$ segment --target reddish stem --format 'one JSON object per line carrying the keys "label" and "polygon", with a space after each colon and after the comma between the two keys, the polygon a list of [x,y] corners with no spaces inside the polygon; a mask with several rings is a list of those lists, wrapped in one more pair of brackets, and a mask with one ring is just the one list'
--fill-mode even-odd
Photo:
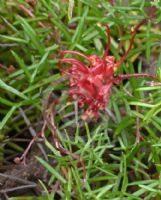
{"label": "reddish stem", "polygon": [[138,30],[140,27],[141,26],[147,22],[147,19],[145,19],[141,21],[134,29],[133,34],[132,32],[132,37],[130,43],[130,45],[128,49],[124,55],[125,56],[122,56],[120,60],[115,64],[115,67],[119,67],[126,58],[132,48],[133,42],[134,44],[134,39],[136,35]]}
{"label": "reddish stem", "polygon": [[27,13],[30,17],[34,18],[34,13],[33,15],[32,11],[25,7],[24,5],[20,4],[19,7],[20,9]]}
{"label": "reddish stem", "polygon": [[130,74],[118,75],[115,79],[115,80],[120,81],[131,78],[136,78],[145,77],[149,78],[156,79],[156,77],[152,75],[145,73],[133,73],[135,74]]}
{"label": "reddish stem", "polygon": [[25,166],[26,164],[26,157],[28,153],[31,148],[31,147],[34,143],[36,139],[37,136],[33,137],[33,138],[28,145],[24,152],[21,156],[22,157],[16,157],[14,160],[14,161],[16,164],[23,163]]}
{"label": "reddish stem", "polygon": [[[29,15],[30,17],[34,18],[35,17],[31,10],[30,10],[24,6],[23,5],[19,5],[19,8]],[[41,22],[38,22],[38,25],[43,28],[46,28],[46,25]]]}

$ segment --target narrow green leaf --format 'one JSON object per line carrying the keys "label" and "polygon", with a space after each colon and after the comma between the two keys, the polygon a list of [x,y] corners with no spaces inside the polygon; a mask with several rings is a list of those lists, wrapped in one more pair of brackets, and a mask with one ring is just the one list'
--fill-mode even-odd
{"label": "narrow green leaf", "polygon": [[5,39],[8,40],[19,43],[24,43],[25,44],[29,42],[23,39],[19,38],[18,38],[11,36],[4,35],[0,35],[0,37]]}
{"label": "narrow green leaf", "polygon": [[151,36],[150,33],[151,23],[150,20],[147,27],[146,36],[146,54],[147,62],[150,63],[151,48],[151,40],[150,42],[151,38],[150,40]]}
{"label": "narrow green leaf", "polygon": [[95,46],[98,51],[101,51],[103,48],[102,44],[100,40],[101,39],[95,38],[94,41]]}
{"label": "narrow green leaf", "polygon": [[71,36],[66,27],[58,17],[56,14],[56,13],[52,7],[48,5],[50,5],[49,2],[48,4],[46,0],[41,0],[41,1],[44,6],[45,7],[50,11],[52,15],[51,19],[50,19],[53,24],[58,28],[59,28],[62,33],[63,33],[66,38],[66,39],[70,41],[71,40]]}
{"label": "narrow green leaf", "polygon": [[46,52],[43,56],[39,63],[37,64],[31,78],[31,84],[33,82],[40,68],[47,60],[47,59],[49,52]]}
{"label": "narrow green leaf", "polygon": [[0,79],[0,88],[1,88],[14,94],[22,98],[23,99],[28,100],[28,96],[27,98],[25,95],[14,88],[8,85],[3,81]]}
{"label": "narrow green leaf", "polygon": [[70,21],[71,19],[73,14],[74,4],[74,0],[69,0],[68,7],[68,17]]}
{"label": "narrow green leaf", "polygon": [[145,107],[152,108],[156,106],[154,105],[145,103],[139,102],[132,101],[134,102],[129,102],[129,105],[135,105]]}
{"label": "narrow green leaf", "polygon": [[22,69],[26,75],[29,81],[31,80],[31,75],[29,71],[22,58],[20,58],[14,51],[10,51],[12,52],[12,54],[16,60],[19,65]]}
{"label": "narrow green leaf", "polygon": [[47,170],[59,180],[63,183],[66,183],[66,181],[63,176],[62,176],[54,169],[55,168],[50,165],[45,161],[39,157],[36,156],[37,159]]}
{"label": "narrow green leaf", "polygon": [[161,86],[159,84],[158,86],[154,86],[146,87],[137,88],[136,91],[148,91],[157,90],[161,90]]}
{"label": "narrow green leaf", "polygon": [[82,16],[80,21],[78,25],[74,35],[72,39],[72,43],[78,43],[82,35],[83,28],[85,19],[86,15],[87,17],[88,12],[88,8],[87,6],[84,10],[83,16]]}
{"label": "narrow green leaf", "polygon": [[43,80],[42,80],[34,85],[33,85],[29,87],[25,90],[22,92],[25,94],[30,92],[42,86],[57,80],[60,78],[60,74],[56,74],[51,76],[50,77]]}
{"label": "narrow green leaf", "polygon": [[21,26],[22,25],[25,32],[30,39],[32,43],[31,43],[34,47],[34,48],[38,50],[41,55],[43,55],[45,50],[45,49],[39,38],[39,37],[36,33],[35,31],[24,18],[20,17],[19,17],[21,22]]}
{"label": "narrow green leaf", "polygon": [[18,107],[14,106],[13,106],[7,113],[0,123],[0,130],[3,129],[7,122],[10,118],[16,109]]}
{"label": "narrow green leaf", "polygon": [[125,128],[133,124],[135,120],[135,119],[129,116],[123,118],[122,119],[118,125],[117,126],[115,133],[117,135],[121,133]]}
{"label": "narrow green leaf", "polygon": [[124,193],[125,193],[128,186],[128,181],[127,168],[127,163],[126,158],[127,157],[123,156],[122,165],[123,163],[123,174],[122,178],[123,178],[121,191]]}
{"label": "narrow green leaf", "polygon": [[149,122],[152,118],[153,117],[158,113],[161,111],[161,100],[160,102],[154,105],[151,110],[148,111],[143,120],[147,122]]}
{"label": "narrow green leaf", "polygon": [[[54,194],[49,194],[49,192],[48,189],[46,188],[46,185],[43,183],[43,181],[39,180],[39,181],[43,189],[44,189],[45,192],[47,197],[46,200],[53,200],[54,198],[53,196]],[[41,199],[38,198],[37,200],[41,200]],[[41,197],[44,198],[44,197]],[[43,199],[42,200],[43,200]],[[45,199],[44,199],[45,200]]]}
{"label": "narrow green leaf", "polygon": [[51,145],[45,138],[45,145],[50,149],[53,154],[57,156],[61,156],[60,152],[59,152],[55,149],[53,145]]}
{"label": "narrow green leaf", "polygon": [[114,184],[109,184],[105,186],[100,188],[101,190],[100,191],[96,197],[96,199],[102,199],[104,195],[108,192],[113,188]]}
{"label": "narrow green leaf", "polygon": [[[155,189],[152,187],[144,185],[140,185],[138,186],[142,188],[146,190],[144,191],[146,191],[157,192],[155,193],[159,192],[159,191]],[[161,193],[161,192],[160,192],[160,193]]]}
{"label": "narrow green leaf", "polygon": [[0,98],[0,103],[1,103],[8,106],[15,106],[16,103],[9,101],[8,100],[1,97]]}

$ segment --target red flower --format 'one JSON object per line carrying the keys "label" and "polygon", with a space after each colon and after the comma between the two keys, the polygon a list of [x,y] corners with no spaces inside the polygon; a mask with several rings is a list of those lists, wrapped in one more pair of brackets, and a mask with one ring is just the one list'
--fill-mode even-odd
{"label": "red flower", "polygon": [[68,53],[77,55],[85,59],[89,64],[85,64],[78,60],[74,58],[63,58],[58,61],[60,65],[63,63],[72,65],[69,69],[62,69],[63,73],[67,74],[68,79],[70,84],[69,94],[73,99],[78,101],[78,104],[80,108],[87,107],[85,112],[82,117],[85,121],[88,118],[94,118],[92,117],[99,118],[99,110],[104,110],[108,103],[112,85],[114,84],[118,84],[121,80],[132,77],[137,77],[146,76],[150,76],[146,74],[131,74],[121,75],[115,78],[113,76],[114,72],[121,64],[124,61],[132,47],[133,42],[137,31],[140,26],[146,22],[146,20],[142,20],[136,27],[133,32],[132,37],[129,48],[125,54],[118,62],[114,63],[115,58],[113,56],[109,56],[108,53],[110,46],[110,31],[108,25],[102,25],[107,27],[106,28],[108,39],[108,44],[104,54],[102,58],[101,58],[96,55],[91,55],[88,57],[78,52],[74,51],[67,50],[61,52],[60,56],[63,56]]}

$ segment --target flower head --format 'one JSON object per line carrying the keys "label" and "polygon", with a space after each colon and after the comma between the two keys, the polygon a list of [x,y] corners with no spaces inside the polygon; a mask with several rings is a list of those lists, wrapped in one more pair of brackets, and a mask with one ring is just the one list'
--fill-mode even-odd
{"label": "flower head", "polygon": [[[114,59],[112,56],[108,56],[105,61],[103,60],[99,57],[95,55],[90,55],[89,58],[91,66],[88,66],[84,64],[79,61],[77,63],[75,59],[74,60],[74,61],[69,69],[63,71],[67,76],[70,84],[69,95],[74,99],[78,101],[78,103],[79,107],[84,108],[82,107],[87,107],[87,108],[82,118],[85,119],[90,118],[94,118],[92,117],[98,118],[99,114],[98,113],[99,110],[103,110],[106,106],[107,105],[111,89],[111,87],[113,83],[114,63]],[[71,59],[65,58],[59,61],[61,62],[65,62],[70,64]]]}
{"label": "flower head", "polygon": [[104,109],[108,103],[112,85],[114,84],[118,84],[121,80],[126,79],[132,77],[150,77],[146,74],[134,74],[118,75],[118,77],[113,77],[114,72],[122,63],[126,58],[128,54],[132,47],[136,33],[140,26],[144,24],[148,20],[144,19],[135,27],[133,31],[132,36],[129,47],[125,54],[115,63],[115,59],[113,56],[109,56],[108,54],[110,46],[110,30],[107,25],[103,24],[106,28],[107,35],[108,39],[108,44],[105,50],[104,54],[102,58],[96,55],[87,56],[83,54],[76,51],[66,50],[61,52],[59,56],[63,56],[68,53],[76,55],[86,60],[89,64],[86,64],[77,59],[73,58],[61,58],[59,61],[60,67],[62,63],[69,64],[70,68],[66,70],[61,68],[63,73],[67,74],[67,78],[69,81],[70,88],[69,89],[69,94],[73,99],[78,101],[79,107],[86,109],[82,117],[85,121],[88,118],[99,118],[99,111]]}

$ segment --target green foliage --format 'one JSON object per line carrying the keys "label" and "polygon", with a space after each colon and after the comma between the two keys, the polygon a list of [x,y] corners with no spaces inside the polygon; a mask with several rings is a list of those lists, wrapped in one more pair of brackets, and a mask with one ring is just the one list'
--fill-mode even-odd
{"label": "green foliage", "polygon": [[[107,0],[81,0],[75,1],[55,0],[39,0],[33,10],[29,6],[24,0],[0,0],[0,27],[0,52],[1,56],[0,61],[0,114],[1,118],[0,125],[0,139],[3,144],[1,150],[1,159],[5,161],[4,153],[11,152],[12,158],[24,148],[13,140],[6,140],[9,134],[24,137],[26,130],[29,136],[27,125],[21,115],[19,108],[23,108],[34,129],[39,130],[43,123],[42,115],[44,98],[51,90],[59,99],[59,103],[56,108],[56,121],[60,141],[63,147],[74,154],[80,156],[84,161],[86,169],[86,177],[84,177],[83,168],[80,163],[69,155],[63,157],[47,140],[45,143],[50,152],[49,158],[57,161],[53,166],[39,157],[36,158],[48,171],[50,175],[48,183],[40,181],[47,197],[40,197],[36,199],[51,199],[57,194],[62,199],[94,199],[98,200],[105,199],[114,200],[118,199],[139,200],[143,199],[147,200],[160,199],[161,195],[160,189],[161,185],[161,141],[160,137],[161,129],[161,59],[160,46],[161,32],[158,24],[161,20],[160,1],[130,1],[116,0],[116,5],[112,6]],[[120,67],[116,73],[123,73],[146,72],[156,74],[157,80],[153,81],[145,78],[135,79],[133,78],[113,87],[107,111],[101,113],[101,119],[97,121],[92,121],[87,124],[82,123],[81,112],[76,103],[69,102],[66,92],[68,88],[67,83],[62,81],[59,69],[57,55],[64,49],[76,50],[86,55],[95,54],[101,56],[106,46],[107,39],[104,28],[100,27],[99,23],[107,23],[111,29],[111,46],[110,53],[118,60],[129,46],[129,41],[131,37],[130,28],[134,27],[143,17],[149,17],[146,10],[152,5],[156,5],[157,9],[156,17],[141,28],[136,37],[134,46],[125,62]],[[54,185],[56,181],[60,181],[60,190],[50,194],[47,187]],[[29,16],[24,10],[19,7],[20,4],[32,10],[34,16]],[[144,139],[138,143],[135,136],[138,130]],[[15,71],[8,70],[11,65]],[[23,198],[9,198],[15,200]],[[151,63],[153,58],[156,64]],[[26,197],[27,200],[33,197]]]}

